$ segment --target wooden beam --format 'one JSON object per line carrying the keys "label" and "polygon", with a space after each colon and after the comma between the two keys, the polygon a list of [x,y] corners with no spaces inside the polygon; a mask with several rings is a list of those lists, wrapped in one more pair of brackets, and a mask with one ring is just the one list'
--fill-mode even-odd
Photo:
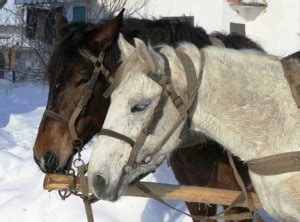
{"label": "wooden beam", "polygon": [[[190,202],[198,202],[210,204],[229,205],[233,202],[232,201],[242,192],[238,191],[208,188],[193,186],[186,186],[165,184],[146,182],[142,182],[145,186],[149,188],[152,192],[164,199],[175,200],[180,200]],[[53,174],[47,174],[44,180],[44,189],[49,191],[58,190],[69,190],[71,186],[76,184],[76,190],[81,193],[81,188],[78,177],[76,178],[74,183],[72,176]],[[130,196],[151,198],[152,197],[141,191],[138,187],[134,186],[130,186],[126,196]],[[251,193],[256,208],[260,208],[262,207],[257,194]],[[246,206],[242,204],[238,206]]]}

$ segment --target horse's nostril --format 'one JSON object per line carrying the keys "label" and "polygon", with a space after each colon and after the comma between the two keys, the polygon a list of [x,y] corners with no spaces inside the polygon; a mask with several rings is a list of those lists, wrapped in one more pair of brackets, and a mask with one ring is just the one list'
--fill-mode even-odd
{"label": "horse's nostril", "polygon": [[105,186],[106,182],[104,178],[104,177],[101,176],[101,175],[97,175],[93,177],[93,182],[92,180],[93,186],[93,187],[99,198],[101,195],[105,190]]}
{"label": "horse's nostril", "polygon": [[55,171],[57,167],[59,162],[57,156],[54,154],[50,152],[48,152],[44,155],[43,159],[44,160],[40,162],[42,162],[44,166],[40,166],[45,169],[47,173],[53,172]]}

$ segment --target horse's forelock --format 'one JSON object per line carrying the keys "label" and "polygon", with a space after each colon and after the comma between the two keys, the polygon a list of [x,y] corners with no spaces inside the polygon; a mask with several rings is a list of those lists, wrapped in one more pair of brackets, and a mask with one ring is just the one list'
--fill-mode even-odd
{"label": "horse's forelock", "polygon": [[[72,24],[67,27],[68,32],[64,38],[56,45],[51,55],[48,63],[46,75],[43,78],[51,84],[57,81],[57,79],[61,79],[62,75],[64,74],[65,66],[72,60],[84,62],[85,61],[81,56],[78,50],[79,47],[83,47],[84,44],[87,44],[85,40],[87,34],[96,30],[100,26],[89,23],[76,23]],[[88,47],[88,45],[85,46]]]}

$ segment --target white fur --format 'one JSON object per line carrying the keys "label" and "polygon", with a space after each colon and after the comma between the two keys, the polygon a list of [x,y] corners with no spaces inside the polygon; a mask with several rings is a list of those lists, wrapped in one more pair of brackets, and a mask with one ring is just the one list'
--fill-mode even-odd
{"label": "white fur", "polygon": [[[266,56],[254,51],[237,51],[229,49],[210,47],[202,50],[205,54],[205,63],[202,81],[199,91],[197,105],[192,120],[192,129],[197,132],[201,132],[217,141],[232,153],[245,161],[283,152],[300,151],[300,111],[296,106],[291,94],[289,86],[285,78],[280,62],[275,58]],[[162,68],[162,58],[150,48],[146,47],[142,41],[136,40],[136,49],[130,47],[124,39],[120,37],[119,44],[124,62],[118,70],[121,80],[120,84],[111,96],[111,105],[103,127],[114,130],[130,137],[136,139],[144,124],[148,121],[149,117],[157,103],[161,92],[161,87],[145,75],[149,71],[156,72],[160,75]],[[126,184],[139,175],[157,167],[167,155],[171,151],[180,144],[179,134],[183,126],[182,123],[165,145],[152,159],[150,163],[141,165],[127,176],[122,186],[117,190],[116,186],[119,181],[122,169],[126,163],[131,150],[129,145],[112,137],[99,136],[90,161],[89,170],[89,182],[92,183],[93,176],[102,175],[107,181],[106,193],[100,194],[93,190],[99,198],[110,199],[117,191],[119,196],[126,188]],[[277,176],[260,176],[250,172],[252,181],[265,209],[274,217],[281,221],[300,221],[300,172],[288,173]],[[179,115],[170,99],[164,109],[164,113],[154,134],[148,137],[138,156],[139,161],[152,151],[179,117]],[[186,100],[186,82],[184,70],[173,48],[164,45],[160,51],[168,58],[176,91]],[[177,53],[185,53],[190,56],[198,73],[201,62],[199,50],[193,45],[185,43],[176,48]],[[131,113],[130,108],[135,105],[146,101],[149,105],[143,112]]]}

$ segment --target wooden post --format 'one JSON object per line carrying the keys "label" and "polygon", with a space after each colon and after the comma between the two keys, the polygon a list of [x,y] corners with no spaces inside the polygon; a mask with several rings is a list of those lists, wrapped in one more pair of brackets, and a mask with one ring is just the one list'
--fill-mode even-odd
{"label": "wooden post", "polygon": [[[208,188],[193,186],[185,186],[165,184],[146,182],[142,182],[145,186],[149,188],[152,192],[164,199],[176,200],[180,200],[190,202],[198,202],[210,204],[229,205],[233,202],[232,201],[242,192],[238,191]],[[72,176],[53,174],[47,174],[44,180],[44,189],[49,191],[58,190],[63,190],[67,191],[74,184]],[[126,196],[130,196],[152,198],[148,195],[135,186],[130,186]],[[262,207],[257,194],[251,193],[256,208],[260,208]],[[81,193],[81,188],[78,177],[75,182],[77,191]],[[243,203],[238,206],[245,206]]]}

